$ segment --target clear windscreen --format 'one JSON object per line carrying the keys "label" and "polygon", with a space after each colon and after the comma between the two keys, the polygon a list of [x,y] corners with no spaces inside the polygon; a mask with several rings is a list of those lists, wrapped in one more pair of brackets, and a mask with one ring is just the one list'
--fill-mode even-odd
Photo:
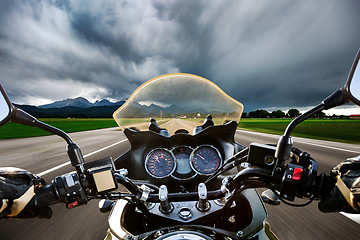
{"label": "clear windscreen", "polygon": [[239,122],[243,109],[243,105],[227,95],[217,86],[213,83],[199,76],[188,74],[171,74],[158,77],[147,82],[140,86],[131,96],[113,115],[114,119],[122,129],[134,127],[140,130],[148,130],[151,117],[155,119],[161,128],[167,128],[172,135],[177,129],[186,129],[191,133],[194,127],[201,125],[207,115],[211,115],[215,124],[218,125],[228,121],[234,121]]}

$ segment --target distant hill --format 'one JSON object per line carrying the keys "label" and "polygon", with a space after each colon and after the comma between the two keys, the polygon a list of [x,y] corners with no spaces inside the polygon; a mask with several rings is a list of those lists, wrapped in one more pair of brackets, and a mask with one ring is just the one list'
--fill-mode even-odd
{"label": "distant hill", "polygon": [[202,108],[198,108],[194,109],[190,108],[183,108],[173,104],[167,107],[162,107],[155,104],[150,104],[149,106],[140,104],[136,102],[132,102],[131,105],[128,105],[126,111],[123,116],[124,117],[149,117],[159,116],[161,114],[164,116],[172,115],[172,116],[176,115],[189,114],[195,115],[196,113],[200,113],[204,114],[209,113],[209,112]]}
{"label": "distant hill", "polygon": [[121,105],[125,102],[123,101],[113,103],[105,99],[98,101],[98,100],[94,103],[89,102],[88,100],[82,97],[78,97],[74,99],[68,99],[52,102],[54,103],[37,106],[39,107],[37,108],[46,109],[55,108],[74,107],[87,108],[99,106],[117,106]]}
{"label": "distant hill", "polygon": [[115,104],[113,103],[112,103],[109,101],[105,99],[104,99],[100,101],[97,100],[93,105],[94,106],[111,106]]}
{"label": "distant hill", "polygon": [[[94,103],[89,102],[88,100],[82,97],[79,97],[74,99],[68,99],[54,102],[54,103],[38,106],[39,107],[28,105],[19,105],[15,104],[15,106],[38,118],[66,118],[70,117],[79,118],[110,118],[117,109],[125,103],[125,101],[121,101],[113,103],[105,99]],[[149,117],[162,115],[164,116],[173,115],[171,116],[185,114],[194,115],[197,113],[207,114],[208,112],[202,108],[186,108],[180,107],[174,104],[166,107],[162,107],[155,104],[144,105],[134,102],[129,106],[127,107],[126,114],[122,117]],[[211,114],[216,114],[215,112],[211,112]]]}
{"label": "distant hill", "polygon": [[13,104],[17,107],[38,118],[66,118],[70,117],[81,118],[111,118],[113,113],[125,102],[124,101],[117,103],[118,105],[107,106],[83,107],[79,107],[69,106],[57,108],[41,108],[33,106],[27,105],[23,105]]}
{"label": "distant hill", "polygon": [[77,97],[79,98],[71,99],[67,99],[59,101],[56,101],[53,103],[39,106],[39,108],[45,109],[54,108],[60,108],[72,106],[73,107],[77,107],[86,108],[91,107],[94,105],[86,99],[82,97]]}

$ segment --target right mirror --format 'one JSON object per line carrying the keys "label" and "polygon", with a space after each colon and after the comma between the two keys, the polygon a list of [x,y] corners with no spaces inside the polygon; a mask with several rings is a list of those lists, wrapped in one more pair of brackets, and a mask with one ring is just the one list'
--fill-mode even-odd
{"label": "right mirror", "polygon": [[0,83],[0,93],[1,91],[0,100],[0,126],[1,126],[8,122],[10,118],[12,111],[12,105],[7,96],[3,88]]}
{"label": "right mirror", "polygon": [[345,86],[345,90],[346,90],[348,96],[347,97],[353,102],[358,105],[360,105],[360,65],[359,61],[360,55],[360,49],[354,61],[349,77]]}

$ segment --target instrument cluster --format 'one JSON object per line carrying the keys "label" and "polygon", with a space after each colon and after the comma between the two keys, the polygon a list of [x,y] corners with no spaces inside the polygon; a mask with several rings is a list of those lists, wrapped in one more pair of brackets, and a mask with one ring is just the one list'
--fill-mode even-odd
{"label": "instrument cluster", "polygon": [[222,159],[218,149],[210,145],[202,145],[196,148],[192,148],[187,146],[181,146],[170,149],[158,148],[152,150],[147,154],[144,162],[147,173],[154,178],[160,179],[168,177],[171,177],[178,180],[187,180],[199,175],[210,175],[218,169],[222,164]]}

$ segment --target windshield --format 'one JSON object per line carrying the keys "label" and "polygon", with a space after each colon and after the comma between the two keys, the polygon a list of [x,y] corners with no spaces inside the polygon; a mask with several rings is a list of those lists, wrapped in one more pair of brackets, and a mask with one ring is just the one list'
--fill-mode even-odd
{"label": "windshield", "polygon": [[243,109],[243,105],[232,98],[225,93],[217,86],[208,80],[198,76],[189,74],[168,74],[152,79],[140,86],[122,106],[118,110],[114,112],[113,116],[118,125],[123,129],[133,127],[142,130],[148,130],[151,117],[155,119],[161,128],[167,128],[171,134],[180,129],[186,129],[191,133],[194,127],[201,125],[208,114],[212,116],[215,125],[223,124],[224,122],[233,120],[239,122]]}

